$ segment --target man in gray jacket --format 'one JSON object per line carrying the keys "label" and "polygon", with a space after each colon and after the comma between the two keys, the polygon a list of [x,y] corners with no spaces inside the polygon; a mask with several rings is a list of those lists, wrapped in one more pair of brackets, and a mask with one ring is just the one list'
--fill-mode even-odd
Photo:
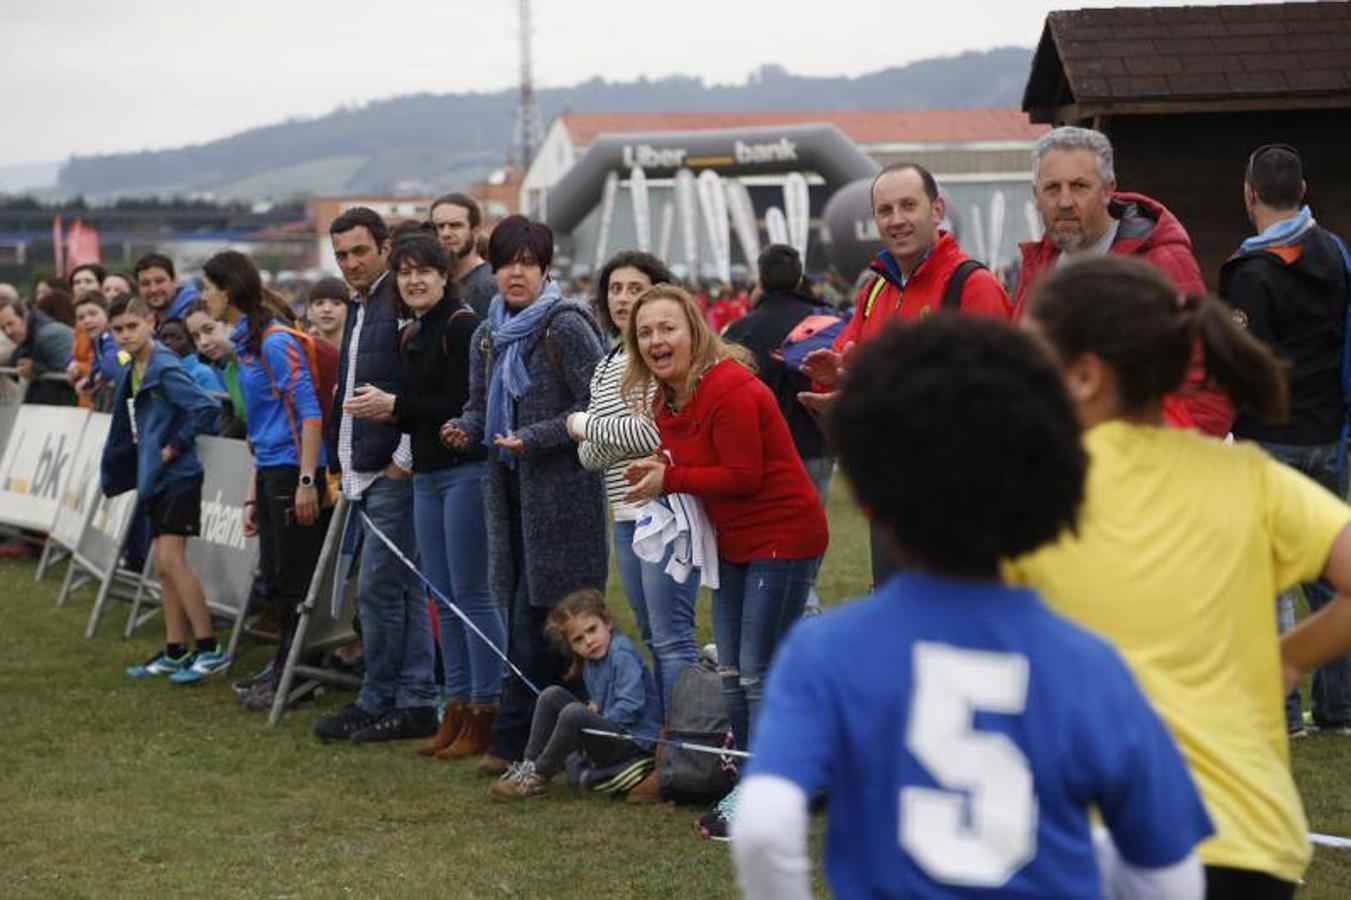
{"label": "man in gray jacket", "polygon": [[73,391],[65,381],[46,380],[38,377],[53,372],[63,376],[71,360],[74,334],[72,329],[35,309],[29,310],[18,296],[0,295],[0,330],[15,346],[6,363],[19,369],[19,377],[32,380],[26,398],[26,402],[59,405],[75,405],[76,399]]}

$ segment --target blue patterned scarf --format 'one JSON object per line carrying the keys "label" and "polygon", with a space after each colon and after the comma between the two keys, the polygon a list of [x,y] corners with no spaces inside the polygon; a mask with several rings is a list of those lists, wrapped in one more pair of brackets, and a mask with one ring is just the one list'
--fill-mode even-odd
{"label": "blue patterned scarf", "polygon": [[545,285],[539,298],[519,312],[509,312],[504,298],[499,294],[492,299],[488,314],[492,351],[497,359],[491,370],[486,403],[484,442],[508,467],[515,467],[515,454],[493,446],[493,436],[511,434],[514,428],[516,405],[531,387],[526,359],[543,333],[543,326],[553,308],[562,300],[557,284],[550,280]]}

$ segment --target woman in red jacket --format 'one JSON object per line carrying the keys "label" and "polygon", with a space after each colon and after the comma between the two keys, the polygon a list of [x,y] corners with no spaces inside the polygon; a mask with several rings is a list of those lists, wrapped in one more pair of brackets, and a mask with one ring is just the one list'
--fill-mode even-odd
{"label": "woman in red jacket", "polygon": [[[630,405],[642,406],[650,383],[657,384],[652,411],[668,459],[654,458],[633,462],[625,474],[632,487],[625,501],[638,503],[664,493],[684,493],[699,498],[716,533],[719,586],[714,594],[713,615],[719,670],[737,749],[746,749],[763,692],[763,679],[780,638],[801,613],[828,540],[827,522],[813,486],[798,456],[774,395],[752,372],[749,351],[723,342],[710,328],[690,294],[672,285],[658,285],[643,293],[634,304],[625,333],[629,363],[620,391]],[[705,837],[725,838],[727,820],[735,804],[736,791],[698,824]]]}

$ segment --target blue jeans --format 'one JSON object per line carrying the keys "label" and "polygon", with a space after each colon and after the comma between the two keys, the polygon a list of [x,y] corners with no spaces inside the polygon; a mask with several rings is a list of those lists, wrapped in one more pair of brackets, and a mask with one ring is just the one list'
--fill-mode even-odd
{"label": "blue jeans", "polygon": [[[804,466],[818,496],[819,501],[824,509],[827,506],[830,486],[832,479],[835,461],[831,455],[812,459],[803,460]],[[815,576],[812,587],[809,592],[806,604],[807,609],[816,613],[821,612],[821,601],[814,588]]]}
{"label": "blue jeans", "polygon": [[[506,627],[502,610],[490,593],[487,570],[488,552],[482,486],[487,464],[478,461],[413,476],[413,516],[421,569],[432,584],[455,604],[497,649],[506,652]],[[444,673],[444,694],[447,702],[495,703],[500,697],[504,666],[499,656],[453,612],[443,604],[438,623]]]}
{"label": "blue jeans", "polygon": [[[1351,727],[1351,657],[1343,656],[1326,663],[1315,671],[1310,689],[1314,723],[1321,727]],[[1262,443],[1264,450],[1275,459],[1299,471],[1340,497],[1345,497],[1347,489],[1345,468],[1341,465],[1339,443],[1306,446]],[[1316,613],[1330,602],[1334,592],[1325,580],[1319,580],[1301,585],[1311,613]],[[1292,589],[1281,594],[1277,599],[1278,627],[1283,634],[1295,625],[1295,596]],[[1303,726],[1300,695],[1297,689],[1286,697],[1287,726],[1292,730]]]}
{"label": "blue jeans", "polygon": [[698,570],[693,570],[685,584],[678,583],[664,571],[669,552],[660,563],[649,563],[640,559],[632,549],[632,541],[636,525],[634,521],[615,521],[614,526],[615,552],[619,576],[629,603],[633,610],[642,639],[651,652],[655,663],[654,673],[664,710],[677,675],[683,667],[696,661],[699,653],[695,630],[695,606],[700,576]]}
{"label": "blue jeans", "polygon": [[717,649],[719,674],[737,749],[748,749],[752,729],[763,694],[763,681],[778,643],[788,629],[801,615],[821,558],[807,559],[764,559],[738,564],[719,558],[719,588],[714,594],[713,627]]}
{"label": "blue jeans", "polygon": [[[356,704],[370,714],[381,715],[396,708],[435,707],[438,691],[434,679],[434,648],[427,602],[416,577],[361,521],[364,533],[359,575],[358,602],[364,647],[365,674]],[[410,560],[415,555],[411,482],[381,477],[368,487],[352,513],[363,512]]]}

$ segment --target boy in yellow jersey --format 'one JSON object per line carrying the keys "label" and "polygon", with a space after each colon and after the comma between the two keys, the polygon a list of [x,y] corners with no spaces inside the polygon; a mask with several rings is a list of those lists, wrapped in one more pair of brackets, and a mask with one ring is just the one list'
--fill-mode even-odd
{"label": "boy in yellow jersey", "polygon": [[1351,589],[1351,513],[1343,502],[1309,479],[1269,458],[1257,446],[1227,445],[1190,432],[1162,428],[1162,397],[1180,386],[1190,357],[1199,342],[1211,376],[1252,416],[1279,420],[1286,408],[1283,372],[1270,352],[1237,328],[1217,300],[1201,297],[1181,299],[1164,277],[1137,261],[1104,257],[1064,268],[1039,285],[1025,320],[1057,359],[1083,425],[1090,462],[1085,504],[1076,533],[1006,566],[1007,580],[1036,587],[1054,609],[1114,642],[1181,746],[1218,831],[1198,849],[1207,870],[1207,897],[1290,898],[1310,858],[1305,817],[1290,771],[1275,615],[1269,598],[1292,584],[1326,575],[1338,590]]}

